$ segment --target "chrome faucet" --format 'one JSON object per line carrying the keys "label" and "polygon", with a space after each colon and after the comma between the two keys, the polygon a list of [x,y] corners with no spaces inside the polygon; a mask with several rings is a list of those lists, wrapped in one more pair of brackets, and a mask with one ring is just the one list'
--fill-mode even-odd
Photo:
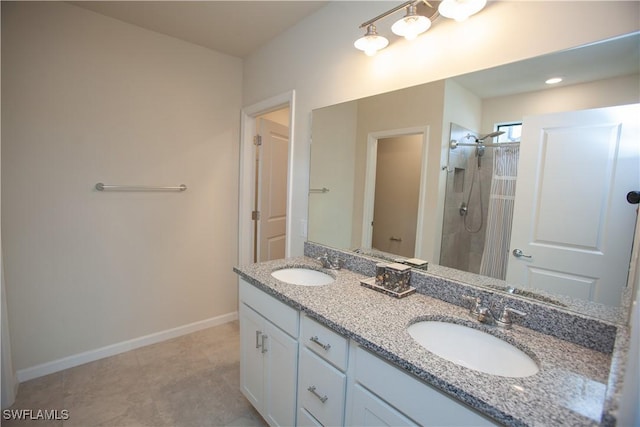
{"label": "chrome faucet", "polygon": [[471,302],[469,310],[469,314],[481,323],[490,324],[506,329],[511,329],[513,322],[512,315],[515,314],[522,317],[526,316],[526,313],[508,306],[505,306],[500,316],[496,317],[488,307],[482,305],[482,300],[478,297],[474,297],[463,295],[463,299]]}
{"label": "chrome faucet", "polygon": [[505,306],[500,317],[496,321],[497,326],[507,329],[510,329],[513,323],[512,316],[514,314],[519,315],[517,316],[525,317],[526,313],[507,306]]}
{"label": "chrome faucet", "polygon": [[328,253],[326,252],[321,256],[315,259],[320,262],[323,268],[327,268],[333,270],[340,270],[343,265],[343,261],[337,256],[330,257]]}

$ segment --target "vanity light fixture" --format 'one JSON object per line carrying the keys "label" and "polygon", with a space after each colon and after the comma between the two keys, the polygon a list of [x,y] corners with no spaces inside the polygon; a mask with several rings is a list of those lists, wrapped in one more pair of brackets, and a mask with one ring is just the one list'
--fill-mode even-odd
{"label": "vanity light fixture", "polygon": [[551,85],[556,84],[562,82],[563,79],[560,77],[552,77],[554,78],[550,78],[545,81],[546,84]]}
{"label": "vanity light fixture", "polygon": [[486,0],[443,0],[438,7],[439,12],[442,16],[453,19],[459,22],[466,20],[472,15],[475,14],[484,8],[486,4]]}
{"label": "vanity light fixture", "polygon": [[[488,0],[444,0],[440,1],[410,0],[399,5],[361,24],[359,28],[366,28],[366,34],[353,44],[358,49],[364,51],[367,55],[372,56],[379,50],[384,49],[389,43],[388,39],[378,34],[374,23],[400,10],[406,9],[406,15],[394,23],[391,29],[394,34],[404,37],[408,40],[412,40],[429,29],[433,19],[437,18],[438,14],[461,22],[481,10],[486,4]],[[430,16],[425,16],[418,13],[418,5],[424,5],[434,10]],[[435,8],[431,3],[438,4]]]}
{"label": "vanity light fixture", "polygon": [[419,15],[417,13],[417,7],[415,4],[411,4],[406,8],[407,12],[406,15],[394,23],[391,29],[394,34],[404,37],[408,40],[413,40],[420,34],[428,30],[431,25],[430,19],[425,16]]}
{"label": "vanity light fixture", "polygon": [[378,35],[375,25],[369,24],[365,35],[357,40],[354,44],[356,48],[365,52],[369,56],[375,55],[377,51],[384,48],[388,45],[389,41],[385,37]]}

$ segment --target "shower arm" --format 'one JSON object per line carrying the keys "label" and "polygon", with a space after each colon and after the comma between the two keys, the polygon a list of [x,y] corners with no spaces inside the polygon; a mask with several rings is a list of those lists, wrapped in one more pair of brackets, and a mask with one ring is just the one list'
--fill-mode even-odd
{"label": "shower arm", "polygon": [[505,133],[504,131],[496,131],[485,135],[480,138],[470,133],[466,135],[465,139],[475,139],[475,143],[460,143],[455,140],[450,140],[450,148],[453,149],[457,148],[459,146],[467,146],[480,148],[491,147],[496,147],[514,145],[519,145],[519,142],[507,143],[487,143],[483,142],[488,138],[492,139],[497,137]]}

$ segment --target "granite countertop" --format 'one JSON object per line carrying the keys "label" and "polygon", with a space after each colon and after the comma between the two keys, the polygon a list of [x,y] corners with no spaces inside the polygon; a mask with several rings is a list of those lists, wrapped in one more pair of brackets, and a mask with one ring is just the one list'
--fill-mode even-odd
{"label": "granite countertop", "polygon": [[[499,422],[508,425],[534,425],[539,426],[574,425],[586,426],[599,425],[603,411],[612,355],[593,350],[516,325],[509,331],[482,324],[472,319],[464,308],[418,293],[399,300],[359,285],[361,280],[368,277],[345,269],[336,271],[322,270],[317,262],[307,257],[298,257],[238,267],[233,270],[250,283],[356,342],[365,348]],[[406,330],[408,325],[421,320],[446,320],[483,330],[506,340],[534,358],[541,370],[533,376],[522,378],[508,378],[483,373],[460,366],[439,357],[417,344]],[[304,266],[324,271],[336,278],[334,283],[322,286],[301,286],[284,283],[272,277],[271,272],[279,268]]]}

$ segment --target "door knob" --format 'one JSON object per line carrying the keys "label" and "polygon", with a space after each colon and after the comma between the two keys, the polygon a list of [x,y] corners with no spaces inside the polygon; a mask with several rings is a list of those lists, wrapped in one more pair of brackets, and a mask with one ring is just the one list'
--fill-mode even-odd
{"label": "door knob", "polygon": [[533,256],[524,254],[522,250],[520,249],[514,249],[512,253],[515,257],[520,258],[533,258],[531,257]]}

